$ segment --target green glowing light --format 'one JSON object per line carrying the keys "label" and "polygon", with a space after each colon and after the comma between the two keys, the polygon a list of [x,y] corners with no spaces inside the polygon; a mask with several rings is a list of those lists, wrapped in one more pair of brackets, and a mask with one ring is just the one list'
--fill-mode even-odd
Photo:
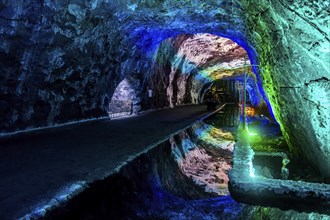
{"label": "green glowing light", "polygon": [[261,141],[262,141],[262,137],[257,132],[249,130],[248,133],[248,137],[250,141],[250,143],[257,143]]}
{"label": "green glowing light", "polygon": [[249,136],[257,136],[258,134],[253,132],[249,132]]}
{"label": "green glowing light", "polygon": [[[286,131],[280,114],[281,110],[279,103],[278,95],[275,89],[275,84],[273,79],[274,73],[274,60],[277,60],[272,56],[272,52],[276,44],[274,44],[272,37],[269,33],[271,33],[270,29],[271,29],[267,23],[262,21],[258,16],[250,16],[246,18],[246,22],[251,28],[251,32],[256,33],[255,37],[256,43],[256,50],[258,55],[261,74],[262,85],[266,94],[266,95],[275,118],[279,124],[283,135],[285,138],[291,150],[294,151],[294,148],[290,140],[288,132]],[[262,37],[258,34],[262,33]]]}

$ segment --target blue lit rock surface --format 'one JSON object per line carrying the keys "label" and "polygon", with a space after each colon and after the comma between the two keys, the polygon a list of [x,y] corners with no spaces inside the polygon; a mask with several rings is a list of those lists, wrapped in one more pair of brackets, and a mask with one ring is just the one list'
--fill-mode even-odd
{"label": "blue lit rock surface", "polygon": [[[323,176],[329,178],[330,174],[329,97],[329,20],[329,1],[262,1],[258,0],[226,1],[196,1],[184,0],[144,1],[122,0],[115,1],[101,0],[79,2],[55,1],[4,1],[0,3],[0,71],[0,117],[1,131],[5,132],[100,116],[106,115],[106,100],[110,100],[118,84],[128,75],[133,75],[140,79],[141,100],[145,100],[147,87],[153,80],[153,63],[159,44],[165,39],[182,34],[209,33],[229,37],[246,49],[253,64],[260,63],[260,69],[253,68],[260,77],[259,82],[263,87],[284,135],[293,151],[302,153],[308,161],[320,170]],[[160,107],[185,102],[193,103],[200,94],[193,94],[188,96],[179,89],[171,88],[168,79],[164,78],[156,81],[164,86],[157,96]],[[183,76],[178,77],[182,82],[177,84],[189,90],[200,85],[183,82],[190,79]],[[166,70],[159,70],[168,74],[172,64],[168,62]]]}
{"label": "blue lit rock surface", "polygon": [[[93,1],[93,3],[68,3],[64,1],[46,1],[42,2],[11,2],[1,3],[1,39],[2,43],[0,51],[2,72],[1,77],[1,128],[2,132],[48,125],[86,118],[97,117],[106,115],[106,101],[111,99],[116,87],[127,75],[131,75],[140,80],[140,87],[141,101],[146,97],[146,90],[153,78],[154,73],[152,69],[159,44],[167,38],[176,36],[181,33],[222,33],[231,36],[239,41],[245,42],[239,31],[231,32],[236,28],[241,27],[236,20],[237,15],[228,20],[225,25],[214,23],[214,16],[226,13],[226,9],[211,8],[207,5],[202,5],[189,2],[146,2],[136,3],[128,1]],[[158,98],[162,100],[168,100],[168,94],[163,92]],[[165,92],[169,86],[167,80],[163,79],[158,83],[164,83]],[[189,88],[190,83],[182,82],[181,86]],[[170,106],[167,101],[159,107]],[[200,16],[207,10],[206,18]],[[189,99],[185,102],[196,102],[197,100]],[[190,19],[188,16],[182,17],[186,13],[191,14]],[[182,99],[181,92],[178,99]],[[199,10],[195,11],[198,6]]]}
{"label": "blue lit rock surface", "polygon": [[250,42],[254,45],[259,56],[259,60],[262,67],[261,77],[263,81],[263,86],[272,105],[275,115],[281,126],[282,131],[293,151],[300,151],[308,158],[310,163],[318,167],[324,177],[330,177],[330,138],[329,131],[330,121],[329,110],[330,94],[329,90],[330,82],[330,62],[329,19],[329,2],[307,1],[242,1],[245,9],[251,12],[251,16],[245,16],[246,23],[249,27],[245,35],[251,36]]}

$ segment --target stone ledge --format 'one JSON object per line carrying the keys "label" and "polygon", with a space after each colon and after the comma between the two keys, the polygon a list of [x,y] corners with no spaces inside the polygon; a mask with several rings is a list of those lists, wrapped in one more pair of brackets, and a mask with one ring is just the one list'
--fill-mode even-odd
{"label": "stone ledge", "polygon": [[229,190],[232,196],[236,201],[253,205],[277,207],[284,210],[288,210],[292,209],[301,212],[315,212],[325,214],[330,214],[330,184],[310,183],[301,181],[270,179],[254,176],[252,165],[252,161],[254,153],[250,146],[244,140],[244,136],[238,137],[239,141],[235,145],[232,170],[229,173]]}

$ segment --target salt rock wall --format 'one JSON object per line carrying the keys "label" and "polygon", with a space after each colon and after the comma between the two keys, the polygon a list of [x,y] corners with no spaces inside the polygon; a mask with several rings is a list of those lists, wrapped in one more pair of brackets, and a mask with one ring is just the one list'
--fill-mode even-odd
{"label": "salt rock wall", "polygon": [[[173,107],[177,105],[188,104],[194,104],[202,102],[202,95],[206,87],[216,80],[226,77],[238,77],[244,73],[244,57],[247,57],[247,52],[236,43],[229,39],[205,33],[200,33],[196,34],[183,34],[176,37],[167,39],[162,42],[157,49],[156,54],[156,58],[152,69],[151,86],[156,92],[155,99],[157,107]],[[259,90],[255,86],[255,93],[259,95]],[[159,100],[159,97],[167,98],[164,100]],[[249,60],[246,64],[249,65]]]}
{"label": "salt rock wall", "polygon": [[[197,33],[214,32],[234,35],[239,38],[239,31],[232,32],[231,26],[238,26],[237,13],[232,17],[220,17],[229,11],[228,7],[216,8],[216,1],[209,4],[187,1],[138,1],[121,0],[117,1],[99,0],[81,2],[77,1],[34,1],[1,1],[0,6],[0,37],[1,41],[0,54],[1,59],[0,66],[1,71],[0,80],[0,128],[1,132],[7,132],[89,118],[102,116],[106,116],[106,102],[111,99],[113,93],[118,85],[127,75],[131,75],[140,80],[141,86],[137,92],[141,94],[142,103],[146,98],[147,90],[152,75],[150,71],[156,49],[163,40],[184,33]],[[159,97],[162,103],[160,107],[169,105],[167,94],[163,93]],[[214,14],[221,20],[221,24],[214,25]],[[186,97],[178,102],[189,102]],[[205,12],[206,17],[200,17]],[[180,94],[181,100],[184,95]]]}
{"label": "salt rock wall", "polygon": [[282,130],[293,151],[303,154],[314,166],[318,167],[324,177],[330,177],[330,135],[329,131],[330,123],[330,71],[329,8],[329,2],[325,1],[242,1],[244,8],[250,13],[245,15],[246,26],[250,27],[246,30],[258,53],[261,69],[260,73],[265,91],[274,110],[276,118],[280,122]]}
{"label": "salt rock wall", "polygon": [[[155,106],[159,107],[172,107],[183,104],[199,103],[198,96],[203,85],[202,81],[197,83],[194,79],[197,73],[197,64],[192,64],[190,60],[185,56],[179,55],[180,47],[185,40],[186,40],[193,35],[180,35],[177,37],[168,39],[162,42],[158,48],[157,55],[153,69],[153,75],[151,81],[151,87],[155,92],[154,98]],[[195,84],[196,88],[192,89]]]}
{"label": "salt rock wall", "polygon": [[8,131],[48,125],[86,118],[102,116],[105,112],[104,99],[107,94],[111,94],[122,79],[120,63],[128,57],[127,53],[129,46],[122,35],[119,21],[111,18],[112,12],[106,17],[83,4],[71,4],[58,2],[45,1],[43,5],[40,1],[17,1],[13,2],[1,2],[0,9],[1,34],[0,65],[1,72],[0,79],[1,83],[0,104],[1,118],[0,116],[1,131]]}
{"label": "salt rock wall", "polygon": [[0,132],[7,132],[36,127],[45,126],[83,119],[106,116],[107,104],[120,82],[128,75],[138,79],[138,84],[144,81],[150,67],[149,62],[146,62],[144,54],[134,45],[135,41],[129,38],[129,33],[122,21],[128,17],[116,12],[127,10],[127,5],[120,1],[110,3],[102,1],[85,2],[49,1],[3,1],[0,5],[0,38],[2,42],[0,49],[0,73]]}

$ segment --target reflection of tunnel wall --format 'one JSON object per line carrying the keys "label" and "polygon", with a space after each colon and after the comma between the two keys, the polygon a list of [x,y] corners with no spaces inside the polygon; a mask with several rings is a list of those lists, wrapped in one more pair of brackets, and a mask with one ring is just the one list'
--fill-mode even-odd
{"label": "reflection of tunnel wall", "polygon": [[218,113],[214,116],[214,115],[204,120],[206,124],[219,124],[223,127],[238,127],[238,126],[240,122],[240,110],[237,104],[234,105],[228,105]]}
{"label": "reflection of tunnel wall", "polygon": [[[109,177],[103,180],[92,183],[89,188],[74,198],[70,200],[66,206],[58,208],[48,214],[45,219],[85,219],[87,215],[95,219],[169,219],[166,217],[172,214],[181,215],[187,204],[185,198],[207,198],[210,194],[205,192],[202,188],[194,184],[192,180],[182,174],[172,155],[171,148],[169,142],[165,142],[147,153],[142,155],[120,170],[120,172]],[[220,200],[226,201],[230,204],[235,201],[225,198]]]}

